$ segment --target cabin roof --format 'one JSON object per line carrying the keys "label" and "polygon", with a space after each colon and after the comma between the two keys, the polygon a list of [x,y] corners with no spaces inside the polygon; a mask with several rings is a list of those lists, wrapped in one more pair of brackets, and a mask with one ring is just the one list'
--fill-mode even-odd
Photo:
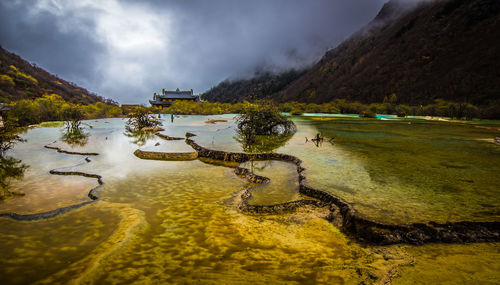
{"label": "cabin roof", "polygon": [[185,91],[189,93],[180,93],[173,92],[175,93],[168,93],[171,91],[166,91],[164,95],[162,94],[157,94],[157,97],[163,99],[193,99],[197,97],[198,96],[194,95],[189,91]]}
{"label": "cabin roof", "polygon": [[192,96],[193,92],[192,90],[183,91],[179,90],[173,90],[175,91],[169,90],[165,90],[165,94],[191,94]]}
{"label": "cabin roof", "polygon": [[196,102],[200,100],[199,96],[193,94],[193,93],[192,89],[188,91],[182,91],[178,89],[174,91],[170,91],[163,89],[162,90],[162,94],[158,94],[154,93],[153,100],[149,100],[150,104],[153,105],[170,105],[176,100],[191,100]]}

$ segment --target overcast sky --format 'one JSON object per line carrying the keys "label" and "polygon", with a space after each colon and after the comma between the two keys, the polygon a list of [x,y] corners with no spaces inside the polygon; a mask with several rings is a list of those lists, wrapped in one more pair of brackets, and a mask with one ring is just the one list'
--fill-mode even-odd
{"label": "overcast sky", "polygon": [[102,96],[114,99],[121,103],[146,103],[153,93],[165,88],[194,89],[195,93],[201,93],[225,79],[247,77],[259,69],[277,71],[309,65],[318,60],[328,48],[332,48],[374,18],[386,0],[250,0],[244,1],[230,0],[126,1],[110,0],[0,0],[0,44],[5,48],[57,75]]}

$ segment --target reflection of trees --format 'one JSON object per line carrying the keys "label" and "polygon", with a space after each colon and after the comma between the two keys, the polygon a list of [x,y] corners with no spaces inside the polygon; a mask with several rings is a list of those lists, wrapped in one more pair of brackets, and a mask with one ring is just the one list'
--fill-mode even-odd
{"label": "reflection of trees", "polygon": [[256,170],[258,171],[262,171],[268,167],[269,167],[272,165],[272,161],[270,160],[268,160],[264,161],[248,161],[250,169],[254,174]]}
{"label": "reflection of trees", "polygon": [[3,154],[0,158],[0,189],[1,187],[0,196],[0,200],[5,198],[6,196],[10,196],[11,194],[8,189],[11,180],[15,179],[19,179],[23,178],[25,169],[29,167],[21,162],[23,161],[10,157],[4,157]]}
{"label": "reflection of trees", "polygon": [[[161,121],[154,118],[145,107],[136,107],[133,113],[129,113],[130,117],[126,123],[124,135],[133,139],[131,142],[139,146],[143,146],[147,141],[155,136],[155,131],[152,131],[152,129],[157,128],[162,125]],[[145,128],[149,128],[149,130],[144,130]]]}
{"label": "reflection of trees", "polygon": [[286,144],[286,142],[295,134],[291,133],[277,135],[259,136],[253,136],[250,140],[244,135],[238,131],[238,135],[235,138],[242,146],[243,151],[251,153],[256,153],[271,152],[280,147]]}
{"label": "reflection of trees", "polygon": [[78,146],[82,147],[86,145],[88,141],[88,134],[83,131],[83,129],[79,128],[80,127],[74,128],[68,127],[64,129],[61,139],[63,141],[71,146]]}
{"label": "reflection of trees", "polygon": [[81,147],[86,145],[88,141],[88,134],[84,132],[81,126],[82,122],[81,122],[84,118],[83,112],[76,106],[68,105],[62,112],[63,116],[66,120],[65,125],[65,129],[61,139],[68,144],[72,146],[79,146]]}
{"label": "reflection of trees", "polygon": [[4,127],[0,127],[0,200],[12,194],[8,189],[10,181],[13,179],[22,179],[25,170],[28,166],[22,163],[22,161],[6,156],[5,154],[8,150],[12,148],[15,143],[25,141],[17,135],[18,129],[14,127],[11,123],[7,121],[4,125]]}
{"label": "reflection of trees", "polygon": [[143,146],[147,141],[155,137],[155,134],[152,132],[138,130],[128,129],[128,127],[124,133],[124,135],[133,139],[131,142],[139,146]]}

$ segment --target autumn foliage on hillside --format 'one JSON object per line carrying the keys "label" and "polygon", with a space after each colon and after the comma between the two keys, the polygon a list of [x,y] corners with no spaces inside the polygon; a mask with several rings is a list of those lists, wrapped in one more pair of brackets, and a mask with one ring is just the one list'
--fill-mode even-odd
{"label": "autumn foliage on hillside", "polygon": [[102,102],[97,102],[93,104],[84,105],[71,103],[64,100],[57,94],[50,94],[37,98],[33,100],[29,99],[23,99],[15,102],[14,104],[10,105],[10,110],[7,115],[9,121],[14,121],[16,125],[23,126],[51,121],[66,121],[72,119],[71,114],[77,112],[82,115],[80,119],[93,119],[111,117],[118,117],[122,116],[122,109],[116,105],[106,104]]}
{"label": "autumn foliage on hillside", "polygon": [[110,104],[116,104],[116,102],[96,95],[83,88],[77,86],[73,83],[64,80],[48,72],[37,66],[26,61],[20,57],[0,47],[0,102],[6,103],[23,99],[34,99],[42,97],[47,94],[58,94],[64,101],[81,104],[92,104],[98,102],[102,102]]}

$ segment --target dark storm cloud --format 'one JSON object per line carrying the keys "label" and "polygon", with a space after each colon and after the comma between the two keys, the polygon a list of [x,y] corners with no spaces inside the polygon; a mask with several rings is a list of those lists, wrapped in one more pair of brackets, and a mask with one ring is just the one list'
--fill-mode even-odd
{"label": "dark storm cloud", "polygon": [[[59,75],[66,80],[79,82],[83,87],[96,81],[94,69],[97,64],[96,54],[105,52],[105,47],[92,38],[89,34],[74,27],[64,31],[59,28],[60,19],[47,12],[32,14],[27,13],[26,7],[3,0],[0,4],[0,44],[11,51],[16,53],[28,61],[36,63],[48,71]],[[81,27],[86,27],[91,31],[93,24],[90,20],[82,23]],[[26,3],[26,5],[32,5],[32,3]]]}
{"label": "dark storm cloud", "polygon": [[309,0],[240,1],[224,0],[207,1],[201,0],[136,2],[111,0],[105,1],[90,0],[72,1],[43,0],[35,1],[6,1],[0,3],[0,43],[6,48],[64,78],[77,83],[103,96],[115,99],[122,103],[145,103],[152,93],[164,87],[169,88],[193,89],[197,92],[202,92],[224,79],[250,76],[258,69],[276,71],[307,66],[318,60],[327,49],[335,46],[373,18],[383,4],[383,0]]}

